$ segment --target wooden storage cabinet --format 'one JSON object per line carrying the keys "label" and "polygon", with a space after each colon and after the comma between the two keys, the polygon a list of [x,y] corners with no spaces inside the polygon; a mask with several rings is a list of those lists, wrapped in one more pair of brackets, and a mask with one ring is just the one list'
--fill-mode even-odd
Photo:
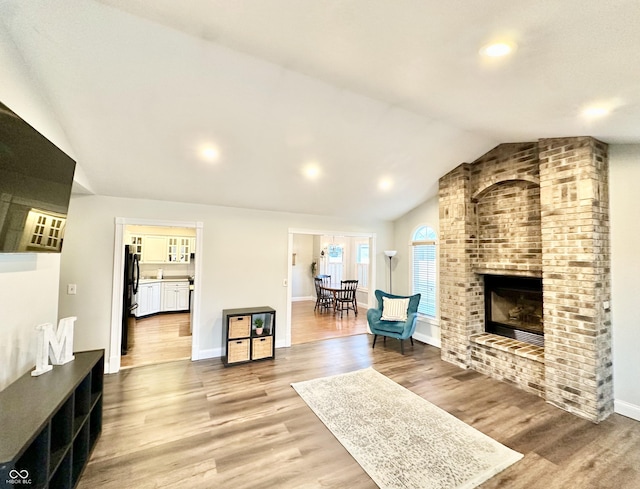
{"label": "wooden storage cabinet", "polygon": [[[226,366],[236,364],[265,359],[273,359],[275,355],[275,310],[269,306],[261,307],[230,309],[223,310],[223,352],[222,361]],[[258,334],[257,328],[261,324],[263,329],[262,333]]]}
{"label": "wooden storage cabinet", "polygon": [[75,360],[64,365],[54,367],[52,371],[34,378],[27,373],[0,393],[0,487],[27,487],[43,489],[72,488],[76,486],[102,429],[102,402],[104,367],[104,350],[75,353]]}

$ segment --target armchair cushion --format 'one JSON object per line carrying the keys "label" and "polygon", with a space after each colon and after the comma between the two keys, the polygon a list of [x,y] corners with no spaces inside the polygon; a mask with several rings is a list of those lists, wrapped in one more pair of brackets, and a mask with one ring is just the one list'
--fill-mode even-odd
{"label": "armchair cushion", "polygon": [[401,321],[403,322],[407,320],[407,310],[410,298],[394,299],[387,297],[383,297],[383,306],[381,320],[386,321]]}

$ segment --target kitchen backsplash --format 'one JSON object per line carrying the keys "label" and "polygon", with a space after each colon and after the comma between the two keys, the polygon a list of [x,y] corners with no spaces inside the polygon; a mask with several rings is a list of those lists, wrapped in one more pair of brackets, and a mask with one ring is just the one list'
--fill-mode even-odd
{"label": "kitchen backsplash", "polygon": [[169,263],[161,264],[148,264],[140,263],[140,278],[157,278],[157,272],[160,267],[163,271],[163,278],[182,277],[194,275],[194,267],[192,263],[188,264],[173,264]]}

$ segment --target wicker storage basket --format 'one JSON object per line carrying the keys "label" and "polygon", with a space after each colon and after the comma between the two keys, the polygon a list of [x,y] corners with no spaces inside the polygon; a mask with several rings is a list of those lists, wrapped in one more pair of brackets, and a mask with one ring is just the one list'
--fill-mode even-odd
{"label": "wicker storage basket", "polygon": [[245,316],[241,316],[231,317],[229,320],[229,339],[236,338],[250,337],[251,325],[251,315],[247,315]]}
{"label": "wicker storage basket", "polygon": [[267,336],[253,339],[252,360],[271,357],[273,356],[273,337],[271,336]]}
{"label": "wicker storage basket", "polygon": [[242,340],[228,341],[228,353],[227,362],[230,363],[240,362],[244,361],[248,361],[250,357],[249,350],[249,339]]}

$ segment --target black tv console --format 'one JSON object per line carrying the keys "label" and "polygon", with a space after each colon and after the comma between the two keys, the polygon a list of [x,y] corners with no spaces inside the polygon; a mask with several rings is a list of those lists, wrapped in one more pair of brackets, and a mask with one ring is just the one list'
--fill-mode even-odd
{"label": "black tv console", "polygon": [[104,349],[75,353],[75,360],[64,365],[54,366],[52,371],[34,378],[28,372],[0,393],[0,488],[25,487],[43,489],[72,488],[76,486],[102,429],[103,383],[104,372]]}

